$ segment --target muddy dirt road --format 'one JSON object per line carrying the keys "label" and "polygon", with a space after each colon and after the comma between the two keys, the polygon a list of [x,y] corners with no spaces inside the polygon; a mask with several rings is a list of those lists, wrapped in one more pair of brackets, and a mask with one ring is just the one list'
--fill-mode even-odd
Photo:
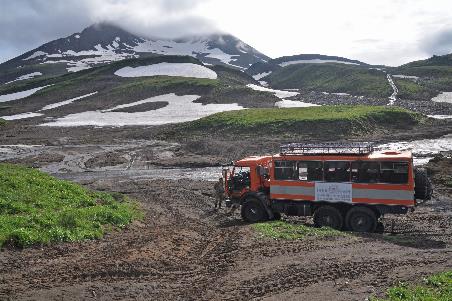
{"label": "muddy dirt road", "polygon": [[[132,180],[112,181],[108,179],[93,181],[87,185],[95,189],[121,192],[139,200],[146,213],[145,219],[132,225],[123,231],[112,232],[100,240],[19,250],[3,250],[0,254],[0,299],[5,300],[246,300],[254,299],[271,300],[363,300],[371,294],[381,294],[386,287],[397,281],[419,280],[427,274],[452,268],[452,230],[451,203],[449,199],[439,198],[409,215],[385,220],[387,232],[395,219],[393,234],[348,235],[344,237],[318,238],[314,237],[299,241],[284,241],[262,238],[253,231],[250,225],[243,224],[238,215],[228,216],[225,211],[215,212],[209,182],[186,180]],[[311,223],[309,219],[296,219],[292,221]]]}
{"label": "muddy dirt road", "polygon": [[[363,235],[351,234],[339,237],[312,237],[298,241],[286,241],[260,237],[250,225],[242,223],[239,213],[228,215],[226,209],[214,212],[213,183],[208,181],[219,175],[218,163],[226,158],[220,154],[201,154],[187,151],[188,147],[169,142],[141,139],[121,143],[112,139],[109,144],[85,143],[70,144],[64,141],[52,144],[33,146],[13,145],[0,147],[0,160],[38,167],[59,177],[76,181],[94,189],[120,192],[137,200],[144,210],[145,218],[120,231],[113,231],[100,240],[61,244],[20,250],[7,248],[0,251],[0,300],[338,300],[364,300],[370,296],[383,294],[387,287],[399,281],[419,281],[428,274],[452,269],[452,189],[442,186],[437,188],[433,199],[406,216],[388,216],[384,221],[385,233]],[[450,159],[447,164],[435,163],[435,168],[447,177],[452,172]],[[289,218],[289,222],[313,224],[310,218]]]}

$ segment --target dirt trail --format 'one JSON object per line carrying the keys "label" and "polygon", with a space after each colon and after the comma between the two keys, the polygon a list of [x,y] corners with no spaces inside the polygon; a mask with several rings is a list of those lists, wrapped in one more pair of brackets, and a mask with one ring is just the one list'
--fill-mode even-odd
{"label": "dirt trail", "polygon": [[[0,251],[0,300],[301,300],[363,300],[373,294],[381,295],[388,286],[399,281],[419,281],[426,275],[452,268],[452,190],[445,186],[438,188],[434,199],[406,216],[387,217],[384,221],[386,233],[324,238],[313,237],[298,241],[283,241],[259,237],[248,224],[242,223],[239,212],[232,216],[213,210],[213,183],[204,180],[219,176],[218,164],[250,154],[275,151],[281,141],[276,139],[263,141],[250,139],[246,144],[206,137],[178,143],[150,140],[148,129],[139,131],[131,128],[102,130],[62,130],[58,139],[53,138],[54,132],[44,132],[42,138],[35,138],[34,131],[25,131],[19,136],[5,134],[4,144],[26,143],[47,145],[30,148],[21,146],[0,146],[0,160],[30,165],[56,174],[60,177],[77,181],[93,189],[124,193],[139,201],[145,213],[144,220],[135,222],[124,230],[111,232],[101,240],[59,244],[22,250],[6,249]],[[435,164],[435,179],[442,183],[450,176],[452,163],[444,164],[440,161]],[[429,128],[419,136],[437,137],[439,129]],[[312,219],[292,218],[292,222],[302,222],[312,225]],[[397,140],[395,134],[390,140]]]}
{"label": "dirt trail", "polygon": [[[139,200],[146,214],[145,219],[132,225],[123,231],[112,232],[100,240],[19,250],[3,250],[0,254],[0,300],[236,300],[260,299],[265,300],[363,300],[372,293],[381,294],[386,287],[397,281],[418,279],[427,274],[452,268],[452,217],[446,207],[450,205],[450,199],[444,198],[434,201],[411,214],[386,220],[387,230],[395,219],[394,235],[386,234],[353,235],[331,238],[311,238],[300,241],[281,241],[259,237],[250,226],[242,223],[239,215],[227,216],[224,211],[213,212],[212,182],[185,180],[117,180],[105,179],[93,181],[89,186],[96,189],[121,192]],[[310,219],[297,221],[311,223]]]}

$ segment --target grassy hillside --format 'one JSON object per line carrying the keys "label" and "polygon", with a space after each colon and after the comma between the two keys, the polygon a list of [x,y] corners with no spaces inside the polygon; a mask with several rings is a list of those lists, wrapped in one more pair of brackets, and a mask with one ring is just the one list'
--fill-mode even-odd
{"label": "grassy hillside", "polygon": [[404,68],[408,67],[410,68],[415,67],[436,66],[451,66],[452,68],[452,54],[448,54],[446,55],[440,55],[442,56],[435,55],[430,58],[423,60],[414,61],[403,65],[400,67]]}
{"label": "grassy hillside", "polygon": [[326,64],[304,64],[290,65],[275,71],[264,79],[273,87],[280,89],[298,88],[298,89],[319,91],[348,93],[354,95],[360,95],[380,97],[387,97],[391,95],[392,91],[383,72],[365,67],[342,64]]}
{"label": "grassy hillside", "polygon": [[182,126],[187,131],[212,132],[245,133],[297,133],[301,134],[318,133],[322,135],[328,135],[369,132],[379,128],[408,128],[424,120],[422,115],[398,107],[376,106],[321,106],[321,107],[273,109],[252,109],[219,113],[194,121]]}
{"label": "grassy hillside", "polygon": [[6,121],[0,118],[0,126],[4,125],[5,123],[6,125]]}
{"label": "grassy hillside", "polygon": [[428,59],[412,62],[393,69],[390,71],[394,74],[399,74],[415,76],[419,77],[418,84],[420,90],[419,93],[407,92],[414,99],[418,99],[429,100],[441,92],[448,91],[452,91],[452,54],[448,55],[440,56],[434,56]]}
{"label": "grassy hillside", "polygon": [[439,93],[434,89],[430,88],[429,86],[424,83],[419,81],[415,82],[409,79],[393,78],[393,80],[398,89],[399,93],[398,94],[398,98],[402,99],[415,100],[429,100],[433,97]]}
{"label": "grassy hillside", "polygon": [[37,170],[9,164],[0,164],[0,246],[7,244],[22,247],[37,244],[45,244],[61,241],[75,241],[86,239],[100,238],[107,229],[114,227],[122,227],[128,224],[134,219],[140,216],[140,213],[135,205],[120,195],[115,195],[87,190],[79,185],[66,181],[59,180]]}

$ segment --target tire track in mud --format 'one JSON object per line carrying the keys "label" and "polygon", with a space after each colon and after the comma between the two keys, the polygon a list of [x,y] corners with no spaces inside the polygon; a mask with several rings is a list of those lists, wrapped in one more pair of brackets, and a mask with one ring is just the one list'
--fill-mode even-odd
{"label": "tire track in mud", "polygon": [[[235,292],[231,296],[227,296],[224,300],[247,300],[266,296],[266,297],[293,289],[307,286],[318,283],[337,280],[343,278],[354,280],[366,274],[371,274],[380,280],[384,281],[388,272],[396,268],[401,267],[415,265],[422,261],[406,260],[399,261],[378,259],[376,260],[335,262],[324,261],[320,263],[313,263],[313,266],[307,267],[301,267],[298,265],[292,265],[276,270],[273,274],[254,278],[250,280],[243,281],[239,287],[229,290]],[[441,263],[447,261],[444,259],[439,261],[435,260],[423,261],[422,264],[437,263]]]}

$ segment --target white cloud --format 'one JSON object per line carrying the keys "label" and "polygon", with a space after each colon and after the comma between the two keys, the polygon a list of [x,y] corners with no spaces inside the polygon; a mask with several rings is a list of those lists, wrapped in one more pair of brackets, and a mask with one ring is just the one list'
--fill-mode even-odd
{"label": "white cloud", "polygon": [[316,53],[343,56],[376,64],[398,65],[416,59],[426,58],[436,53],[451,53],[448,31],[452,33],[451,0],[383,0],[373,1],[351,0],[280,0],[276,1],[254,0],[70,0],[63,1],[35,0],[17,0],[4,3],[0,12],[0,25],[4,30],[0,34],[0,62],[11,55],[16,48],[18,52],[23,52],[55,38],[71,34],[97,21],[110,21],[136,33],[148,35],[174,37],[189,34],[201,34],[219,30],[233,34],[264,53],[272,57],[305,53]]}

